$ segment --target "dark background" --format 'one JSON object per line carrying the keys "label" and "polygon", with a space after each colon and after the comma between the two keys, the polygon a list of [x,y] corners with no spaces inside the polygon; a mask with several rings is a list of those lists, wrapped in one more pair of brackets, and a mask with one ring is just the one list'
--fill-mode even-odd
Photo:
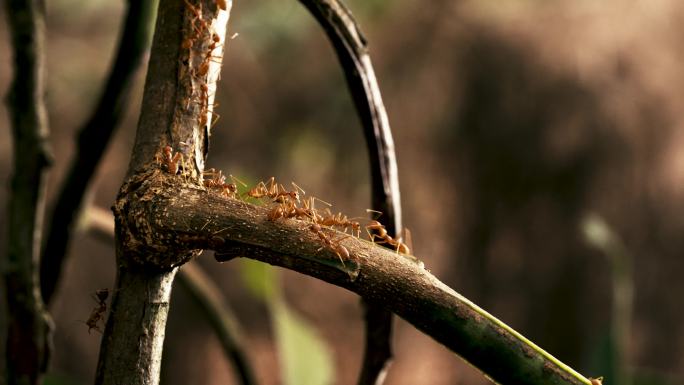
{"label": "dark background", "polygon": [[[580,372],[596,376],[605,374],[611,315],[612,274],[610,256],[588,242],[581,223],[591,213],[606,222],[633,261],[634,300],[626,354],[631,370],[647,384],[677,384],[684,378],[684,310],[680,298],[684,291],[684,136],[683,3],[676,0],[536,1],[531,0],[409,1],[357,0],[348,2],[366,33],[396,142],[405,224],[412,232],[415,253],[436,276]],[[363,215],[370,202],[367,159],[360,127],[335,56],[320,28],[296,1],[235,1],[229,31],[240,34],[228,44],[217,96],[221,118],[214,128],[209,163],[250,183],[273,176],[284,181],[294,180],[309,193],[326,200],[350,216]],[[51,203],[71,156],[75,132],[92,109],[106,75],[116,41],[124,2],[59,0],[48,2],[48,105],[55,162],[48,183]],[[93,380],[100,334],[89,334],[83,322],[94,305],[89,294],[100,288],[114,286],[114,248],[83,234],[75,238],[64,277],[52,311],[58,326],[51,371],[70,384],[88,384]],[[280,273],[286,300],[318,329],[334,354],[338,384],[354,384],[362,356],[362,322],[357,296],[292,272]],[[234,379],[215,337],[184,291],[175,289],[162,366],[162,384],[233,384]],[[481,384],[487,381],[474,369],[403,321],[396,321],[396,358],[386,384]],[[217,266],[210,254],[198,260],[220,284],[243,324],[261,382],[279,384],[276,355],[266,307],[247,292],[240,280],[240,261]],[[111,206],[127,166],[139,112],[144,75],[141,70],[125,121],[111,144],[90,191],[90,202],[105,209]],[[0,201],[6,202],[12,153],[7,108],[0,105]],[[8,35],[4,13],[0,25],[0,92],[6,93],[11,77]],[[3,251],[7,232],[1,219],[0,245]]]}

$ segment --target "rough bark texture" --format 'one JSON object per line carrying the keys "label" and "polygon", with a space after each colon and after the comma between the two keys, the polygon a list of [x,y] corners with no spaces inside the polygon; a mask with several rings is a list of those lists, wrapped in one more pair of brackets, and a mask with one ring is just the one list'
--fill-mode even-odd
{"label": "rough bark texture", "polygon": [[7,384],[38,384],[47,366],[50,349],[50,338],[52,324],[41,298],[38,277],[38,263],[44,207],[45,179],[45,170],[49,163],[50,156],[47,147],[48,126],[44,102],[45,87],[44,49],[45,13],[44,4],[40,1],[6,0],[6,8],[14,52],[14,78],[7,99],[12,125],[14,156],[8,211],[7,229],[8,233],[7,258],[2,265],[7,300],[8,326],[6,352]]}
{"label": "rough bark texture", "polygon": [[[189,292],[192,298],[205,315],[223,349],[227,359],[231,362],[235,370],[237,379],[241,385],[251,385],[256,383],[254,372],[249,359],[248,349],[243,340],[241,328],[233,311],[228,305],[228,301],[210,276],[206,274],[200,266],[192,262],[184,265],[179,271],[176,277],[176,282]],[[115,236],[114,218],[110,212],[100,208],[90,207],[88,211],[88,232],[96,238],[108,244],[113,244]]]}
{"label": "rough bark texture", "polygon": [[503,384],[590,384],[589,380],[575,372],[475,305],[436,279],[413,257],[402,255],[357,238],[347,238],[342,243],[350,252],[350,259],[341,261],[335,252],[322,245],[319,239],[309,228],[309,222],[293,220],[269,221],[267,209],[198,189],[183,187],[182,177],[165,175],[161,170],[158,181],[163,192],[145,203],[147,216],[144,221],[153,225],[156,242],[174,241],[189,247],[217,250],[219,260],[228,260],[235,257],[249,257],[275,265],[285,267],[348,289],[364,297],[380,303],[459,355],[496,381]]}
{"label": "rough bark texture", "polygon": [[52,221],[41,260],[40,270],[41,290],[45,303],[50,303],[60,278],[63,266],[68,254],[68,247],[76,226],[84,195],[110,139],[123,116],[130,94],[131,86],[136,70],[140,67],[144,53],[148,50],[153,20],[158,0],[129,0],[127,14],[123,24],[122,32],[115,60],[105,87],[95,110],[90,118],[80,130],[77,143],[76,153],[61,189],[52,216]]}
{"label": "rough bark texture", "polygon": [[[337,54],[341,66],[344,71],[349,89],[361,121],[369,154],[371,177],[372,209],[382,212],[387,231],[394,236],[403,227],[397,166],[393,140],[388,119],[367,47],[367,42],[349,9],[339,0],[300,0],[321,25],[327,34]],[[363,364],[358,382],[359,385],[379,385],[383,383],[392,358],[391,336],[392,332],[392,314],[380,303],[373,303],[364,297],[365,343]]]}
{"label": "rough bark texture", "polygon": [[[159,182],[161,172],[172,172],[183,184],[199,186],[207,153],[214,89],[223,48],[230,4],[206,0],[198,1],[171,0],[160,3],[148,72],[143,98],[142,110],[128,173],[114,206],[116,225],[117,282],[110,314],[104,333],[96,377],[96,384],[157,384],[159,380],[159,366],[173,278],[178,267],[198,254],[201,250],[183,245],[155,234],[152,224],[146,222],[148,203],[165,194]],[[171,161],[164,152],[168,145],[168,150],[183,155]]]}

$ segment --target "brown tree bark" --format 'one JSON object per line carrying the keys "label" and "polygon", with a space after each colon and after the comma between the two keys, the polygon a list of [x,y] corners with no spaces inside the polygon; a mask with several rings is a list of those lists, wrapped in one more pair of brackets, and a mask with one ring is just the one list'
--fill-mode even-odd
{"label": "brown tree bark", "polygon": [[110,314],[104,332],[96,376],[96,384],[158,384],[160,362],[171,289],[178,266],[196,256],[201,250],[167,240],[160,243],[156,236],[147,232],[150,224],[144,221],[145,214],[142,203],[161,193],[158,183],[162,172],[179,173],[179,180],[188,185],[200,186],[207,150],[215,85],[218,75],[229,11],[226,1],[195,1],[171,0],[160,2],[143,100],[143,105],[132,156],[126,179],[120,191],[114,208],[116,227],[117,280]]}

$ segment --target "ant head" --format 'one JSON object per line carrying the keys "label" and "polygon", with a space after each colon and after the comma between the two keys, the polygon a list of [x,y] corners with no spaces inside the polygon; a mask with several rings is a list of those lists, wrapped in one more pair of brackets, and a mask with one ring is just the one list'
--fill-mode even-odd
{"label": "ant head", "polygon": [[109,290],[107,289],[100,289],[96,291],[95,294],[99,301],[103,302],[108,298],[109,294]]}

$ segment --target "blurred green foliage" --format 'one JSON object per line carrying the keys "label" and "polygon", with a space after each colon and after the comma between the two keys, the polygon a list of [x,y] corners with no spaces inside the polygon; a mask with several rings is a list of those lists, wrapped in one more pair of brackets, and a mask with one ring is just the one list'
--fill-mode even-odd
{"label": "blurred green foliage", "polygon": [[277,341],[275,341],[281,367],[281,375],[282,383],[286,385],[325,385],[334,383],[334,369],[330,350],[325,342],[318,334],[315,327],[304,319],[288,306],[283,297],[280,288],[278,273],[272,266],[256,261],[244,259],[241,264],[241,276],[245,285],[251,293],[263,301],[268,308],[271,318],[271,324]]}

